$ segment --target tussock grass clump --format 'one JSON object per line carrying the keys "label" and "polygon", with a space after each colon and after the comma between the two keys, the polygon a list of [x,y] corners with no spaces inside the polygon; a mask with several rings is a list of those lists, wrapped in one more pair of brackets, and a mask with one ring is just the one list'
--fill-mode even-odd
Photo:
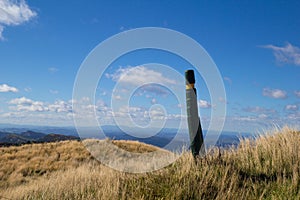
{"label": "tussock grass clump", "polygon": [[242,142],[237,150],[231,153],[230,158],[242,172],[249,176],[255,177],[258,179],[264,178],[265,179],[271,179],[275,180],[279,178],[289,177],[293,177],[294,175],[299,174],[300,156],[300,133],[296,131],[285,128],[280,131],[278,131],[271,133],[267,133],[258,137],[253,146],[251,145],[252,141],[248,139]]}
{"label": "tussock grass clump", "polygon": [[[195,161],[189,152],[184,152],[177,161],[165,168],[153,172],[138,174],[132,174],[113,170],[90,158],[80,160],[78,165],[74,165],[65,163],[68,167],[61,165],[61,169],[47,171],[43,174],[37,175],[30,174],[25,182],[13,185],[13,181],[8,184],[1,183],[12,177],[1,179],[0,195],[12,199],[299,199],[300,193],[300,132],[285,128],[270,134],[263,135],[254,140],[243,140],[238,148],[221,151],[217,149],[211,149],[209,155]],[[69,148],[85,150],[80,142],[66,142],[59,145],[61,149],[64,144],[68,146],[64,150],[70,153]],[[142,148],[134,146],[132,141],[114,142],[126,149],[126,143],[132,145],[129,149],[133,151]],[[10,149],[11,153],[0,154],[7,156],[6,160],[17,160],[17,151]],[[37,147],[33,146],[27,149],[28,153]],[[52,161],[52,165],[59,161]],[[10,157],[11,154],[16,156],[14,158]],[[136,163],[137,166],[144,163]],[[34,160],[38,158],[29,157]],[[2,148],[0,152],[4,152]],[[146,148],[148,150],[153,148]]]}

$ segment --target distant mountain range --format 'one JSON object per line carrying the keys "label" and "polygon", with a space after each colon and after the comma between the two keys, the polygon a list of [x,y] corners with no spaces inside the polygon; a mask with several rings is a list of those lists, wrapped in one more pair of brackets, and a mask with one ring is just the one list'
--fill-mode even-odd
{"label": "distant mountain range", "polygon": [[[17,145],[31,143],[53,142],[67,140],[78,140],[81,138],[92,138],[103,139],[108,138],[118,140],[135,140],[170,150],[174,150],[176,146],[181,148],[182,146],[189,147],[189,138],[187,130],[180,130],[169,128],[165,128],[161,130],[156,134],[150,137],[142,137],[145,133],[140,133],[141,137],[134,137],[126,133],[119,127],[111,125],[102,126],[102,132],[95,128],[87,127],[89,128],[81,128],[81,133],[80,138],[75,127],[60,127],[16,125],[8,124],[0,124],[0,146]],[[207,136],[207,130],[204,130],[205,141],[206,147],[215,146],[222,147],[237,146],[239,143],[241,138],[246,138],[253,137],[253,135],[248,133],[241,134],[236,132],[223,131],[220,135],[214,132]],[[156,133],[151,129],[146,129],[147,133]]]}
{"label": "distant mountain range", "polygon": [[58,133],[64,135],[69,135],[78,136],[77,132],[75,127],[60,127],[46,126],[42,126],[24,125],[6,124],[0,124],[0,132],[7,132],[21,134],[19,133],[25,132],[29,130],[36,132],[44,133],[47,134],[54,133]]}
{"label": "distant mountain range", "polygon": [[22,144],[35,143],[54,142],[62,141],[67,140],[79,140],[80,138],[75,136],[56,134],[47,134],[28,130],[28,131],[17,133],[8,132],[0,131],[0,146],[20,145]]}

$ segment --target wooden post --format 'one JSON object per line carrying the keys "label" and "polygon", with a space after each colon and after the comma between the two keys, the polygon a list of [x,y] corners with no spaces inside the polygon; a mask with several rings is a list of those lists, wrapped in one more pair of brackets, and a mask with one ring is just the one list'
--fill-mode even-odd
{"label": "wooden post", "polygon": [[198,113],[197,98],[197,92],[195,86],[194,88],[195,82],[194,70],[188,70],[185,72],[186,84],[186,98],[187,116],[189,132],[190,140],[190,146],[192,153],[194,157],[195,158],[200,155],[200,156],[204,156],[205,152],[204,142],[202,130],[200,120]]}

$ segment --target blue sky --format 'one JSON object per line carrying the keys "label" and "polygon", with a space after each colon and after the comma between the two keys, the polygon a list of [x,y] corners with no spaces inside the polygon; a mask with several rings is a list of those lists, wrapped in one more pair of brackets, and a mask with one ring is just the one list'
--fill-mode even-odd
{"label": "blue sky", "polygon": [[[162,27],[182,32],[195,40],[204,47],[216,64],[223,78],[227,98],[225,102],[227,107],[224,130],[253,132],[276,125],[280,126],[287,125],[299,128],[300,114],[300,24],[299,1],[159,1],[71,1],[20,1],[0,0],[0,123],[68,126],[73,124],[72,115],[72,98],[73,86],[78,69],[91,50],[104,40],[123,31],[144,27]],[[87,105],[88,99],[79,100],[86,113],[86,119],[96,108],[99,121],[104,124],[112,124],[114,117],[119,117],[125,126],[128,122],[128,112],[137,125],[146,126],[151,116],[158,122],[163,119],[167,119],[167,126],[178,127],[178,119],[185,119],[184,104],[178,101],[172,92],[177,92],[184,96],[185,92],[183,83],[173,77],[168,77],[167,71],[143,66],[144,63],[161,63],[169,66],[182,74],[186,69],[191,68],[190,64],[178,57],[169,53],[155,50],[146,50],[130,53],[117,59],[107,70],[98,85],[95,105]],[[171,84],[170,88],[152,85],[136,90],[127,106],[113,110],[110,105],[112,98],[121,102],[126,90],[127,79],[121,81],[120,76],[131,70],[130,78],[155,80],[162,77]],[[197,75],[198,100],[202,122],[205,129],[209,124],[211,111],[215,106],[211,102],[207,87],[199,74]],[[119,93],[113,93],[113,88],[118,81],[122,83]]]}

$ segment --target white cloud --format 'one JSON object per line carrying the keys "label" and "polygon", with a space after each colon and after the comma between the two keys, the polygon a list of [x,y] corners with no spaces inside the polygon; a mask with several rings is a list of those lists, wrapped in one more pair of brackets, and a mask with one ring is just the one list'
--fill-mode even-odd
{"label": "white cloud", "polygon": [[225,99],[221,97],[218,98],[219,102],[223,103],[228,104],[228,101]]}
{"label": "white cloud", "polygon": [[136,96],[149,95],[149,93],[155,94],[155,95],[167,97],[171,92],[167,89],[175,87],[176,81],[169,78],[165,75],[159,71],[156,71],[143,66],[137,66],[133,67],[122,68],[118,69],[115,73],[110,74],[106,73],[105,76],[111,79],[116,82],[120,87],[115,95],[122,95],[119,93],[126,93],[130,91],[136,87],[139,89],[133,94]]}
{"label": "white cloud", "polygon": [[226,81],[230,84],[232,84],[232,80],[228,77],[223,77],[224,81]]}
{"label": "white cloud", "polygon": [[264,88],[263,91],[263,96],[267,96],[268,97],[278,99],[283,99],[287,98],[287,92],[283,90],[277,89]]}
{"label": "white cloud", "polygon": [[143,66],[137,66],[135,67],[131,67],[118,69],[116,73],[112,74],[107,74],[106,77],[110,77],[111,79],[115,81],[123,84],[138,85],[142,85],[150,82],[155,83],[163,83],[161,82],[168,84],[176,84],[176,81],[171,79],[166,78],[162,73],[149,69]]}
{"label": "white cloud", "polygon": [[53,67],[49,68],[48,67],[48,71],[51,73],[55,73],[59,70],[57,68]]}
{"label": "white cloud", "polygon": [[294,91],[294,93],[299,99],[300,97],[300,91]]}
{"label": "white cloud", "polygon": [[104,96],[108,95],[106,94],[108,93],[104,90],[101,90],[99,95]]}
{"label": "white cloud", "polygon": [[71,106],[70,102],[66,102],[61,100],[57,101],[55,101],[54,104],[52,104],[48,105],[49,111],[57,112],[58,113],[65,112],[69,113],[72,112],[72,104]]}
{"label": "white cloud", "polygon": [[16,106],[14,107],[10,107],[11,109],[19,111],[33,111],[33,112],[37,111],[41,112],[43,111],[47,111],[49,110],[47,106],[45,106],[43,102],[38,101],[34,101],[30,99],[23,97],[19,98],[13,99],[9,102],[9,104],[13,104]]}
{"label": "white cloud", "polygon": [[30,20],[38,14],[32,10],[31,10],[24,0],[0,0],[0,39],[4,40],[3,39],[3,35],[2,34],[5,26],[14,26],[19,25],[26,22]]}
{"label": "white cloud", "polygon": [[202,108],[211,108],[212,106],[208,101],[204,100],[201,100],[201,98],[198,102],[199,107]]}
{"label": "white cloud", "polygon": [[140,107],[128,106],[129,107],[125,106],[127,107],[122,107],[118,110],[121,112],[127,113],[128,112],[130,113],[135,112],[144,112],[144,108]]}
{"label": "white cloud", "polygon": [[265,114],[259,114],[258,117],[260,119],[267,119],[269,116]]}
{"label": "white cloud", "polygon": [[293,44],[287,43],[285,46],[281,47],[273,45],[265,45],[261,47],[265,48],[270,49],[272,50],[277,62],[285,64],[287,63],[296,65],[300,66],[300,48],[292,45]]}
{"label": "white cloud", "polygon": [[168,114],[167,117],[167,119],[172,120],[182,120],[186,118],[187,116],[186,115],[176,114]]}
{"label": "white cloud", "polygon": [[102,119],[103,116],[106,116],[107,111],[108,113],[107,107],[106,107],[104,102],[102,103],[101,101],[97,101],[97,105],[94,105],[88,97],[84,97],[81,99],[71,100],[67,103],[74,103],[73,104],[71,108],[71,104],[69,108],[67,107],[68,112],[71,112],[72,111],[74,118],[75,116],[77,120],[80,119],[80,123],[78,120],[77,123],[79,122],[81,126],[88,126],[89,124],[90,119],[92,119],[96,116],[94,116],[95,112],[98,112],[99,116],[100,114]]}
{"label": "white cloud", "polygon": [[24,98],[26,97],[22,97],[20,98],[13,99],[8,103],[13,104],[28,104],[28,105],[32,104],[33,101],[30,99]]}
{"label": "white cloud", "polygon": [[4,27],[0,25],[0,40],[4,40],[3,34],[4,28]]}
{"label": "white cloud", "polygon": [[2,84],[1,86],[0,84],[0,92],[18,92],[18,89],[14,87],[10,86],[6,84]]}
{"label": "white cloud", "polygon": [[151,100],[151,104],[156,104],[157,102],[156,98],[152,98]]}
{"label": "white cloud", "polygon": [[121,100],[123,98],[119,95],[113,95],[112,98],[116,100]]}
{"label": "white cloud", "polygon": [[276,110],[272,109],[265,108],[257,106],[253,107],[248,107],[243,109],[243,111],[253,113],[267,114],[276,113]]}
{"label": "white cloud", "polygon": [[295,121],[295,124],[299,124],[300,116],[300,112],[299,111],[297,112],[291,113],[287,116],[289,120],[291,120]]}
{"label": "white cloud", "polygon": [[33,91],[32,90],[32,88],[28,87],[24,88],[24,91],[29,92]]}
{"label": "white cloud", "polygon": [[292,111],[297,111],[298,110],[298,106],[293,104],[290,104],[285,106],[285,110]]}
{"label": "white cloud", "polygon": [[88,103],[91,102],[91,101],[89,97],[84,97],[80,100],[84,103]]}
{"label": "white cloud", "polygon": [[251,122],[259,120],[255,117],[251,116],[239,116],[231,118],[234,120],[232,121],[244,121]]}
{"label": "white cloud", "polygon": [[146,84],[148,85],[144,85],[138,89],[142,90],[141,91],[141,93],[149,92],[153,93],[157,95],[161,95],[164,96],[170,94],[170,91],[168,90],[164,87],[160,85],[156,84]]}
{"label": "white cloud", "polygon": [[166,116],[165,115],[164,111],[160,108],[154,108],[156,109],[151,109],[149,113],[152,120],[164,120]]}
{"label": "white cloud", "polygon": [[37,112],[35,111],[42,112],[54,112],[58,113],[65,112],[67,113],[72,112],[72,106],[70,100],[69,102],[61,101],[63,100],[55,101],[53,104],[40,101],[36,101],[29,99],[25,97],[20,97],[22,98],[16,98],[9,101],[9,105],[10,104],[15,106],[10,106],[11,111],[12,110],[20,111],[24,111]]}
{"label": "white cloud", "polygon": [[58,91],[56,90],[50,90],[48,91],[52,94],[58,94]]}
{"label": "white cloud", "polygon": [[116,117],[120,118],[124,118],[128,119],[129,115],[130,116],[137,119],[141,120],[142,119],[144,115],[145,109],[141,107],[127,106],[123,106],[121,107],[117,110],[112,113],[113,116]]}

